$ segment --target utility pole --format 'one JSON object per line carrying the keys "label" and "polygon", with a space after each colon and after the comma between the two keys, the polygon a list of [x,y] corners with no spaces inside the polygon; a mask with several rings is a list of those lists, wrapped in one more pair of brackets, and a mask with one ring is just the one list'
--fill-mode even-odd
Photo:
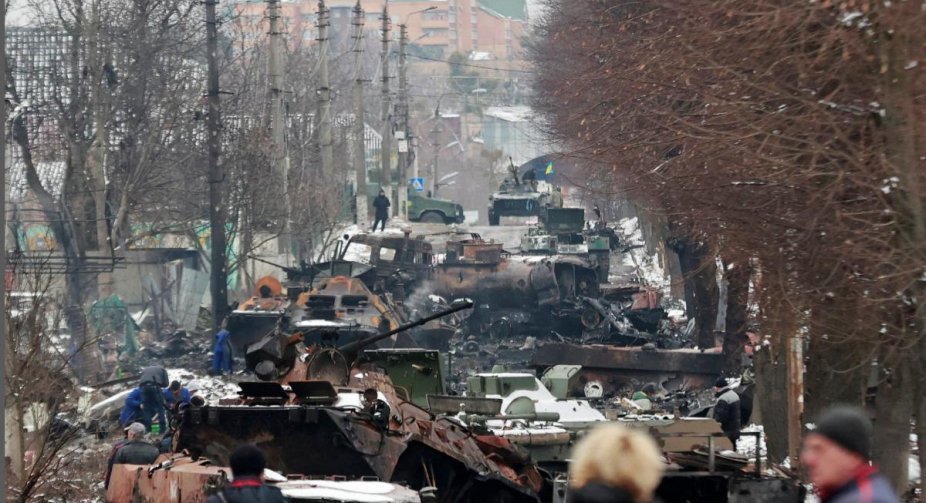
{"label": "utility pole", "polygon": [[282,45],[283,27],[281,21],[281,11],[280,0],[267,0],[267,15],[269,22],[269,46],[270,54],[268,65],[272,144],[272,158],[274,174],[274,178],[282,183],[283,191],[282,209],[283,221],[282,229],[278,242],[278,252],[284,255],[284,261],[288,263],[291,252],[291,207],[288,188],[289,160],[285,142],[285,128],[284,113],[285,109],[283,85]]}
{"label": "utility pole", "polygon": [[319,68],[319,86],[317,92],[318,101],[317,122],[319,127],[318,140],[321,157],[321,173],[323,177],[333,173],[333,160],[331,122],[331,109],[329,75],[329,39],[328,35],[329,19],[329,13],[324,0],[319,0],[318,7],[318,16]]}
{"label": "utility pole", "polygon": [[400,131],[398,169],[399,177],[398,190],[399,204],[402,217],[407,219],[408,177],[408,160],[411,144],[408,126],[407,66],[406,62],[407,50],[407,31],[405,23],[399,25],[400,31],[399,64],[399,99],[398,114],[400,123],[399,132]]}
{"label": "utility pole", "polygon": [[366,160],[365,121],[362,70],[363,65],[364,21],[364,13],[360,1],[358,0],[353,10],[354,18],[353,24],[354,32],[354,60],[355,76],[353,90],[354,112],[354,166],[356,185],[356,223],[365,225],[368,219],[366,181]]}
{"label": "utility pole", "polygon": [[208,172],[211,236],[211,279],[210,283],[213,314],[213,329],[216,333],[220,328],[227,309],[227,274],[226,251],[224,192],[225,173],[221,158],[220,96],[217,54],[217,27],[216,10],[217,0],[205,0],[207,55],[207,97],[208,103],[207,126]]}
{"label": "utility pole", "polygon": [[[390,21],[388,11],[388,0],[384,5],[382,13],[382,49],[381,56],[382,78],[381,119],[382,125],[381,134],[382,138],[381,147],[381,165],[380,184],[389,196],[390,200],[396,201],[392,185],[391,162],[391,155],[392,123],[390,115],[391,101],[389,83],[389,63],[390,59],[389,46]],[[399,204],[392,205],[393,216],[397,215]]]}
{"label": "utility pole", "polygon": [[441,149],[441,135],[442,131],[439,105],[436,111],[434,127],[431,129],[432,139],[433,157],[430,169],[429,176],[430,181],[429,186],[432,197],[437,197],[438,193],[439,185],[437,181],[439,160]]}
{"label": "utility pole", "polygon": [[[0,104],[0,123],[3,133],[0,142],[0,197],[1,204],[0,209],[0,274],[2,274],[2,290],[0,290],[0,316],[0,378],[2,382],[0,386],[0,413],[2,417],[0,421],[0,445],[4,454],[0,460],[0,501],[7,501],[6,429],[6,377],[7,341],[5,321],[6,279],[6,248],[5,239],[7,226],[6,221],[6,145],[7,119],[8,113],[5,99],[1,99]],[[6,76],[5,25],[7,2],[3,2],[0,6],[0,75]]]}

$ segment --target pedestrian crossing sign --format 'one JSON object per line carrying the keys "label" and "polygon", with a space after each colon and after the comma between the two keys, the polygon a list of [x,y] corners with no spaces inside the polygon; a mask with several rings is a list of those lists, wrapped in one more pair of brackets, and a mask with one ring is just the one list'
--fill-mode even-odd
{"label": "pedestrian crossing sign", "polygon": [[416,192],[424,192],[424,177],[416,177],[414,178],[410,178],[410,184]]}

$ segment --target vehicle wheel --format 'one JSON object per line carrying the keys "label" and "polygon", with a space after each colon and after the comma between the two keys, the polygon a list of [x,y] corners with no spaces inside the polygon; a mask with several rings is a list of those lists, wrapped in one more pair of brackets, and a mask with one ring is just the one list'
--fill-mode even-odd
{"label": "vehicle wheel", "polygon": [[432,211],[427,211],[420,217],[420,221],[424,223],[445,223],[445,217],[440,213]]}

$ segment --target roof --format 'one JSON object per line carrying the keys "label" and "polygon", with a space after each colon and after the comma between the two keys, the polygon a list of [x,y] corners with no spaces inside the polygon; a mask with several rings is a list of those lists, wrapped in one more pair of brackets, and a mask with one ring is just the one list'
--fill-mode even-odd
{"label": "roof", "polygon": [[524,21],[527,20],[527,11],[526,0],[479,0],[479,6],[484,10],[499,17],[507,18]]}
{"label": "roof", "polygon": [[509,122],[525,122],[529,121],[532,114],[532,109],[528,106],[501,106],[497,107],[490,107],[486,110],[484,115]]}

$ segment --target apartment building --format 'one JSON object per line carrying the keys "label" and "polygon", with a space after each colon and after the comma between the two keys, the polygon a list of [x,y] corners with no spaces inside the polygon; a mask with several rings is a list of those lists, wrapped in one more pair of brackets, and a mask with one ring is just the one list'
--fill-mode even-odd
{"label": "apartment building", "polygon": [[[528,21],[526,0],[389,0],[389,14],[393,37],[398,38],[398,24],[406,24],[409,42],[425,49],[426,53],[437,58],[445,58],[453,52],[482,53],[488,59],[519,59],[522,51],[522,40]],[[283,1],[281,8],[288,38],[292,45],[313,42],[317,35],[314,25],[317,13],[317,1],[311,0]],[[265,18],[265,3],[260,1],[238,2],[232,7],[235,21],[234,26],[242,32],[245,39],[257,39],[267,32],[267,22]],[[331,24],[333,32],[340,32],[349,26],[351,12],[357,0],[330,0],[325,2],[331,11]],[[365,13],[365,27],[369,30],[380,30],[384,0],[360,0]]]}

